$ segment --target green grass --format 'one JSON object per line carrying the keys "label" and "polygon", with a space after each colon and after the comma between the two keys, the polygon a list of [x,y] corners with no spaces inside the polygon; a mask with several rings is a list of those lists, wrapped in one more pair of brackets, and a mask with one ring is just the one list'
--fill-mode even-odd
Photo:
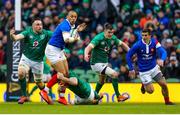
{"label": "green grass", "polygon": [[151,114],[149,113],[156,114],[167,114],[180,113],[180,104],[172,105],[167,106],[162,103],[142,103],[144,104],[138,103],[139,104],[131,103],[103,103],[99,105],[70,105],[66,106],[56,103],[53,105],[48,105],[45,103],[35,103],[29,102],[22,105],[18,105],[17,102],[8,102],[4,103],[0,103],[0,114],[24,114],[39,114],[37,113],[46,114],[74,114],[72,113],[79,114],[119,114],[121,113],[126,114],[130,113],[145,114]]}

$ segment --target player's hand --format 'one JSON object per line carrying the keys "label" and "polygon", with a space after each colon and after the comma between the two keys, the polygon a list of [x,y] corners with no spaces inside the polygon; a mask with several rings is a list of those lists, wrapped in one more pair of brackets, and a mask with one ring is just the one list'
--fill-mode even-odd
{"label": "player's hand", "polygon": [[14,33],[15,35],[15,29],[14,28],[10,30],[10,35],[11,37]]}
{"label": "player's hand", "polygon": [[74,41],[79,41],[80,39],[80,37],[78,33],[77,33],[74,38],[76,40]]}
{"label": "player's hand", "polygon": [[129,77],[132,79],[136,78],[135,77],[135,71],[133,70],[131,71],[129,71]]}
{"label": "player's hand", "polygon": [[132,61],[135,62],[137,61],[137,55],[136,54],[132,56]]}
{"label": "player's hand", "polygon": [[164,61],[162,59],[158,59],[157,62],[157,64],[161,67],[165,66],[164,65]]}
{"label": "player's hand", "polygon": [[83,24],[78,25],[77,30],[79,32],[83,31],[84,29],[85,31],[86,25],[87,27],[86,23],[81,23]]}
{"label": "player's hand", "polygon": [[84,54],[84,59],[87,63],[89,61],[90,57],[90,55],[88,54]]}

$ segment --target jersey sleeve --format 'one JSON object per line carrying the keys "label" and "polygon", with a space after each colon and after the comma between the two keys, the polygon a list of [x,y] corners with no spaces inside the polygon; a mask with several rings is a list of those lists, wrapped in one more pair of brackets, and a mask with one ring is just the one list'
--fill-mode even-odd
{"label": "jersey sleeve", "polygon": [[162,47],[161,46],[161,44],[157,41],[159,40],[155,39],[156,48]]}
{"label": "jersey sleeve", "polygon": [[92,38],[91,44],[94,44],[92,45],[97,46],[99,44],[100,40],[101,40],[99,36],[95,36],[93,40]]}
{"label": "jersey sleeve", "polygon": [[131,60],[133,55],[136,54],[136,53],[138,49],[139,45],[140,44],[136,43],[132,46],[132,49],[131,47],[126,56],[126,60],[130,71],[133,70],[132,60]]}
{"label": "jersey sleeve", "polygon": [[61,31],[64,32],[70,32],[71,28],[66,24],[63,24],[61,27]]}
{"label": "jersey sleeve", "polygon": [[122,41],[120,40],[115,36],[113,36],[115,41],[115,45],[118,46],[122,44]]}
{"label": "jersey sleeve", "polygon": [[52,31],[47,31],[48,41],[50,39],[53,33]]}
{"label": "jersey sleeve", "polygon": [[28,31],[26,30],[24,31],[23,31],[19,34],[22,34],[24,37],[25,39],[28,34]]}
{"label": "jersey sleeve", "polygon": [[165,61],[167,57],[167,53],[165,49],[163,47],[159,47],[158,49],[157,47],[157,51],[160,58]]}

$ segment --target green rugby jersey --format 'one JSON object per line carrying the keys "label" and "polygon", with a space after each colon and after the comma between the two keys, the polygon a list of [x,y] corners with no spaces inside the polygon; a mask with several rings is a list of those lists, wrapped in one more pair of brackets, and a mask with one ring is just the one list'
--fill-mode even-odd
{"label": "green rugby jersey", "polygon": [[27,28],[25,31],[24,31],[20,33],[20,34],[24,35],[25,39],[24,37],[24,43],[23,54],[28,58],[33,61],[35,61],[39,62],[43,61],[44,54],[46,46],[48,42],[51,37],[52,33],[51,31],[45,30],[43,28],[42,32],[37,34],[33,32],[32,27]]}
{"label": "green rugby jersey", "polygon": [[88,98],[89,97],[91,92],[91,88],[90,84],[78,78],[77,73],[76,75],[73,71],[69,71],[69,77],[76,77],[78,81],[78,85],[76,86],[69,85],[68,88],[78,96],[81,98]]}
{"label": "green rugby jersey", "polygon": [[121,43],[121,39],[120,41],[114,34],[111,39],[107,38],[105,38],[104,33],[105,32],[101,32],[92,39],[91,44],[93,44],[95,46],[92,51],[91,56],[90,64],[91,62],[91,64],[100,63],[107,63],[108,61],[108,57],[112,48],[115,46],[117,46]]}

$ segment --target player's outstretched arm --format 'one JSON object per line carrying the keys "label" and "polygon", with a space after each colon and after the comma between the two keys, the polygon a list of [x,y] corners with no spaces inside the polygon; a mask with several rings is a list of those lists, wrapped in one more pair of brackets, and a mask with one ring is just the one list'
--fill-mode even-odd
{"label": "player's outstretched arm", "polygon": [[128,52],[130,48],[129,47],[126,43],[122,42],[121,41],[121,45],[126,52]]}
{"label": "player's outstretched arm", "polygon": [[16,36],[15,31],[16,30],[12,29],[10,31],[10,37],[13,41],[17,41],[23,39],[24,37],[25,36],[21,34],[17,34]]}
{"label": "player's outstretched arm", "polygon": [[73,77],[69,78],[64,77],[64,75],[60,73],[58,73],[58,78],[63,81],[63,82],[68,84],[71,85],[75,86],[78,85],[78,81],[77,78]]}

